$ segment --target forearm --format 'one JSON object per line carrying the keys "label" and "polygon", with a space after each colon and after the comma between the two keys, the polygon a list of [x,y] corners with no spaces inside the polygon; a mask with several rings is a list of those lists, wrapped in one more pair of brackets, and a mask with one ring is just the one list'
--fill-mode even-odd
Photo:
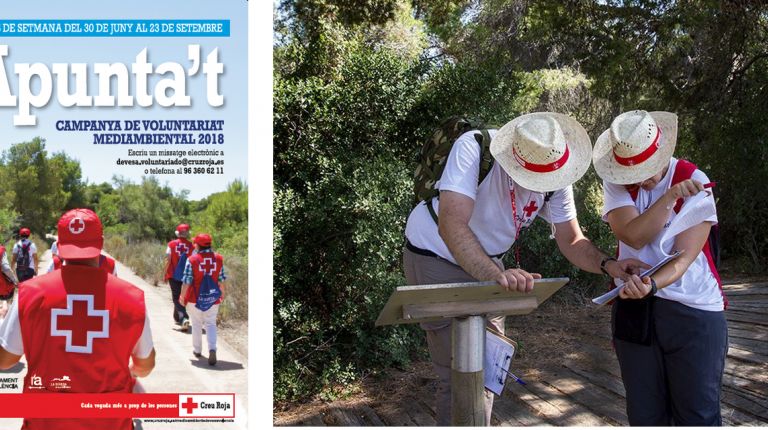
{"label": "forearm", "polygon": [[613,230],[618,239],[635,249],[639,249],[652,242],[655,237],[661,232],[669,217],[669,212],[675,203],[674,198],[665,193],[661,198],[656,201],[648,210],[632,219],[621,228]]}
{"label": "forearm", "polygon": [[573,264],[581,269],[589,272],[598,274],[602,273],[601,268],[601,262],[609,256],[598,248],[588,239],[581,235],[571,242],[563,245],[559,245],[561,253]]}
{"label": "forearm", "polygon": [[446,245],[458,264],[469,274],[477,280],[494,280],[502,271],[485,252],[475,235],[467,225],[461,222],[453,222],[449,219],[445,220],[440,219],[439,232]]}
{"label": "forearm", "polygon": [[132,364],[130,370],[132,374],[138,377],[145,377],[149,375],[153,369],[155,365],[155,351],[153,348],[149,356],[145,358],[138,358],[132,355]]}

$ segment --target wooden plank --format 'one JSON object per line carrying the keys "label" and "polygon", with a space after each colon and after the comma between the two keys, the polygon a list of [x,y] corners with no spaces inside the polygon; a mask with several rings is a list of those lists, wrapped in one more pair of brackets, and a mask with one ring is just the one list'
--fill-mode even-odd
{"label": "wooden plank", "polygon": [[393,405],[387,405],[387,406],[376,410],[377,414],[384,422],[386,426],[407,427],[405,426],[412,427],[417,425],[404,410],[400,408],[400,404],[396,407]]}
{"label": "wooden plank", "polygon": [[724,373],[736,376],[753,381],[756,381],[762,383],[768,383],[768,366],[758,366],[730,358],[726,360],[725,371]]}
{"label": "wooden plank", "polygon": [[764,397],[768,392],[768,383],[744,378],[740,375],[734,375],[731,373],[725,373],[723,376],[723,385],[738,391],[742,391],[759,397]]}
{"label": "wooden plank", "polygon": [[537,426],[552,426],[548,422],[534,413],[527,404],[516,400],[508,396],[501,396],[495,400],[492,414],[499,422],[499,426],[513,426],[518,427],[522,426],[526,427]]}
{"label": "wooden plank", "polygon": [[328,407],[328,414],[331,420],[332,425],[350,427],[359,427],[364,425],[365,423],[357,413],[354,408],[344,407]]}
{"label": "wooden plank", "polygon": [[745,323],[750,323],[768,326],[768,315],[761,314],[748,312],[730,311],[726,311],[726,318],[729,322],[733,321]]}
{"label": "wooden plank", "polygon": [[[527,383],[526,387],[518,384],[511,384],[516,387],[512,389],[518,394],[519,398],[529,404],[544,415],[547,420],[558,426],[599,426],[606,425],[606,422],[598,417],[588,409],[572,401],[561,392],[554,388],[529,377],[525,379]],[[546,405],[541,404],[542,400]]]}
{"label": "wooden plank", "polygon": [[751,332],[756,333],[762,333],[765,331],[761,327],[757,327],[753,324],[748,323],[744,323],[736,321],[728,321],[727,323],[729,330],[733,328]]}
{"label": "wooden plank", "polygon": [[754,416],[763,421],[768,422],[768,401],[764,398],[761,399],[741,391],[732,389],[726,386],[722,391],[722,401],[731,406]]}
{"label": "wooden plank", "polygon": [[541,380],[566,395],[571,399],[587,408],[601,419],[612,425],[628,425],[623,399],[608,391],[602,389],[565,368],[543,371]]}
{"label": "wooden plank", "polygon": [[729,357],[756,364],[759,365],[768,362],[768,356],[763,355],[759,354],[733,346],[729,346],[728,357]]}
{"label": "wooden plank", "polygon": [[625,389],[621,378],[617,377],[602,369],[590,369],[583,365],[572,360],[566,360],[564,364],[567,368],[573,372],[605,390],[610,391],[620,398],[623,404],[626,395]]}
{"label": "wooden plank", "polygon": [[[326,425],[321,416],[322,415],[312,415],[298,424],[300,426],[304,426],[321,427],[326,426]],[[286,424],[289,426],[293,426],[295,424]]]}
{"label": "wooden plank", "polygon": [[728,285],[723,288],[726,294],[732,294],[736,295],[752,293],[750,294],[768,294],[768,286],[764,283],[756,283],[754,284]]}
{"label": "wooden plank", "polygon": [[764,288],[768,288],[768,282],[763,282],[741,283],[729,283],[726,280],[723,287],[726,291],[735,290],[743,290]]}
{"label": "wooden plank", "polygon": [[768,342],[768,330],[746,330],[738,328],[732,327],[729,323],[728,332],[729,337],[738,337],[744,339],[750,339],[760,341]]}
{"label": "wooden plank", "polygon": [[721,415],[723,419],[723,426],[764,426],[765,422],[749,414],[743,412],[726,404],[722,403],[721,406]]}
{"label": "wooden plank", "polygon": [[419,426],[435,426],[436,422],[435,418],[424,404],[417,399],[411,398],[405,401],[405,411],[414,423]]}
{"label": "wooden plank", "polygon": [[404,286],[398,287],[390,296],[375,322],[375,326],[414,323],[438,320],[441,318],[413,319],[407,320],[402,318],[404,305],[410,305],[434,303],[459,302],[493,300],[516,300],[521,298],[536,297],[539,306],[570,280],[567,278],[535,279],[533,291],[529,293],[523,293],[515,291],[508,291],[493,281],[462,283]]}
{"label": "wooden plank", "polygon": [[486,315],[490,314],[503,315],[512,315],[529,313],[538,306],[538,301],[536,297],[525,297],[519,299],[467,301],[465,302],[450,302],[419,304],[407,304],[402,306],[403,312],[403,319],[407,320],[416,319],[422,321],[431,318],[449,318],[470,315]]}
{"label": "wooden plank", "polygon": [[768,356],[768,342],[764,341],[747,339],[735,336],[729,336],[729,346],[735,346],[741,349],[753,352],[759,354]]}

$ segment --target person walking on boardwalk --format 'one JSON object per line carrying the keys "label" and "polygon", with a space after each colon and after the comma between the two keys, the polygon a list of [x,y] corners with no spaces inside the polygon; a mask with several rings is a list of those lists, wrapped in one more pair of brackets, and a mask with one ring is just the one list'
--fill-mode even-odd
{"label": "person walking on boardwalk", "polygon": [[[590,139],[583,127],[571,117],[559,113],[540,112],[519,116],[498,130],[473,130],[460,135],[450,149],[444,169],[434,187],[440,194],[419,203],[410,213],[405,230],[406,244],[403,253],[403,265],[408,284],[417,285],[480,281],[495,281],[508,290],[529,293],[534,287],[534,280],[542,275],[520,268],[518,238],[540,213],[551,224],[552,234],[562,254],[575,265],[584,270],[595,273],[604,272],[618,278],[644,265],[636,260],[617,261],[601,251],[584,236],[578,222],[572,186],[589,168],[592,150]],[[434,369],[439,378],[436,396],[437,425],[444,426],[452,423],[451,398],[451,320],[445,319],[423,324]],[[516,267],[505,269],[501,258],[514,244]],[[491,167],[484,177],[479,173],[487,155],[485,132],[490,140]],[[485,425],[490,425],[493,393],[486,389],[485,408]],[[504,333],[504,317],[489,317],[488,322],[496,331]]]}
{"label": "person walking on boardwalk", "polygon": [[183,274],[183,285],[180,298],[181,304],[185,305],[191,318],[191,324],[194,356],[198,358],[202,357],[202,331],[205,327],[209,352],[208,361],[209,365],[215,365],[217,361],[216,351],[217,333],[216,322],[219,305],[225,297],[225,274],[223,257],[211,249],[212,239],[209,234],[198,234],[194,239],[196,251],[187,261]]}
{"label": "person walking on boardwalk", "polygon": [[19,240],[14,246],[12,252],[12,265],[16,267],[16,271],[19,282],[23,282],[37,275],[37,269],[39,264],[36,245],[29,239],[31,232],[29,228],[23,227],[19,230]]}
{"label": "person walking on boardwalk", "polygon": [[179,224],[175,231],[176,238],[168,243],[166,250],[166,264],[165,279],[170,285],[174,307],[173,312],[173,319],[176,324],[180,325],[184,331],[188,330],[190,325],[189,316],[185,307],[179,302],[182,286],[183,274],[187,259],[192,255],[193,249],[193,244],[188,240],[190,233],[190,228],[188,224]]}
{"label": "person walking on boardwalk", "polygon": [[[24,380],[23,393],[47,394],[59,392],[76,393],[131,393],[135,384],[135,377],[146,377],[155,366],[155,354],[143,290],[97,267],[103,241],[102,225],[97,215],[89,209],[74,209],[65,213],[58,222],[59,253],[65,262],[61,269],[26,281],[0,327],[0,369],[9,369],[25,354],[28,368]],[[128,430],[134,428],[131,418],[68,419],[60,418],[25,418],[22,429],[68,430],[91,429],[107,429]]]}

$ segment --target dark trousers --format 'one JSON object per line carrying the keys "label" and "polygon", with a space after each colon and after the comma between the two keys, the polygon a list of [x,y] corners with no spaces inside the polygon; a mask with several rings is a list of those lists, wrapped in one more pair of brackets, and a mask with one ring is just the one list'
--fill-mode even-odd
{"label": "dark trousers", "polygon": [[721,383],[728,346],[726,319],[723,312],[712,312],[695,309],[671,300],[656,298],[653,304],[652,319],[652,340],[649,346],[613,339],[626,392],[627,412],[630,426],[722,426],[720,407]]}
{"label": "dark trousers", "polygon": [[20,282],[21,282],[25,281],[34,277],[34,270],[28,267],[24,268],[18,266],[16,271],[18,280]]}
{"label": "dark trousers", "polygon": [[169,279],[168,281],[171,288],[172,296],[172,300],[174,305],[173,316],[174,321],[178,323],[182,322],[185,319],[189,319],[186,308],[179,303],[179,299],[182,287],[182,282],[178,281],[174,279]]}

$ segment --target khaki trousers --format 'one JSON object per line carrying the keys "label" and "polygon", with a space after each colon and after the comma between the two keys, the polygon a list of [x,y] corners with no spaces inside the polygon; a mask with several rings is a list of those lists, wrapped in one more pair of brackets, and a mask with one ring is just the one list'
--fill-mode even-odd
{"label": "khaki trousers", "polygon": [[[452,335],[451,320],[446,319],[434,322],[422,323],[421,327],[425,330],[430,354],[434,370],[439,379],[435,398],[437,426],[451,426],[451,379]],[[459,266],[439,257],[434,257],[421,255],[404,248],[403,253],[403,262],[405,275],[409,285],[421,285],[478,281],[467,273]],[[494,396],[492,392],[485,390],[485,425],[490,427],[490,421]],[[504,316],[487,318],[486,324],[504,334]],[[503,265],[500,260],[494,259],[497,265],[503,269]]]}

